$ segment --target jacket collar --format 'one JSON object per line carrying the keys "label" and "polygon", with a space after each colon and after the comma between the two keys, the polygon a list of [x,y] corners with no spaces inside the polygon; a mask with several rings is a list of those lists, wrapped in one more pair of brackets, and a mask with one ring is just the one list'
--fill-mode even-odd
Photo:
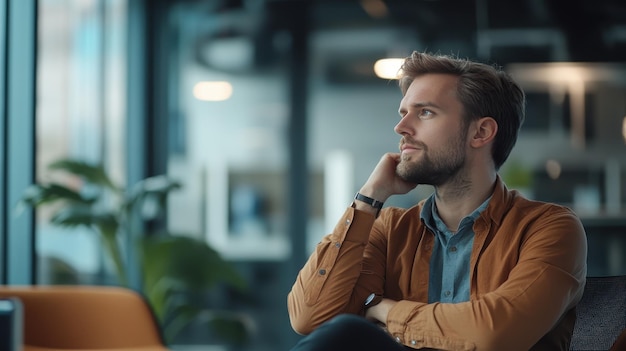
{"label": "jacket collar", "polygon": [[515,197],[514,192],[508,190],[508,189],[502,180],[499,174],[498,174],[495,182],[494,189],[491,200],[487,207],[483,212],[481,216],[486,219],[489,219],[498,225],[500,225],[503,217],[510,207],[510,205],[514,198]]}

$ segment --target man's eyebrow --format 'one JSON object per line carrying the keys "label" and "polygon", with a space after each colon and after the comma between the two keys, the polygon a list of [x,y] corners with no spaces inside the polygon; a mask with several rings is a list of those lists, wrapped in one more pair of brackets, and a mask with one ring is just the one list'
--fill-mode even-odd
{"label": "man's eyebrow", "polygon": [[440,109],[441,107],[435,103],[434,102],[426,101],[427,102],[415,103],[411,104],[411,106],[415,108],[415,107],[419,108],[420,107],[432,107]]}
{"label": "man's eyebrow", "polygon": [[[438,105],[432,102],[428,101],[424,102],[420,102],[412,103],[411,102],[410,107],[415,108],[421,108],[428,107],[437,109],[441,109],[442,108]],[[397,111],[400,113],[404,112],[407,110],[406,109],[402,107]]]}

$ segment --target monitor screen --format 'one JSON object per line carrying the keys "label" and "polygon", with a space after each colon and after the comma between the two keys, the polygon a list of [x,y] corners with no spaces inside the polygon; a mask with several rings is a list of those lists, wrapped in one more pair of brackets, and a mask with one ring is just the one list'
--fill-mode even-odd
{"label": "monitor screen", "polygon": [[23,316],[22,305],[19,299],[15,298],[4,298],[0,300],[0,350],[15,351],[22,351],[23,337]]}

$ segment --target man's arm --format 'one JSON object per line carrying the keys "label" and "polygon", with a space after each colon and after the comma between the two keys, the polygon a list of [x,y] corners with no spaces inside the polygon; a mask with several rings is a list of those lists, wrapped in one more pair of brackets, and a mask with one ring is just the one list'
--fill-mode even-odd
{"label": "man's arm", "polygon": [[468,302],[453,304],[436,303],[430,304],[403,300],[398,302],[385,299],[379,304],[368,309],[366,317],[385,322],[387,330],[405,344],[415,347],[425,347],[445,349],[508,350],[528,350],[555,326],[567,311],[581,299],[586,273],[586,239],[583,227],[573,213],[560,210],[535,223],[522,247],[519,262],[511,272],[507,281],[494,291]]}
{"label": "man's arm", "polygon": [[[288,311],[293,329],[298,333],[307,334],[322,323],[341,313],[361,313],[367,296],[373,291],[382,291],[386,253],[386,240],[384,235],[375,235],[371,238],[372,229],[378,210],[363,202],[355,200],[352,207],[347,210],[337,224],[332,233],[323,238],[300,272],[288,296]],[[391,195],[407,193],[417,185],[401,180],[396,174],[396,168],[400,155],[396,153],[387,153],[382,157],[364,185],[360,188],[359,193],[383,202]],[[363,259],[366,245],[372,245],[373,256],[368,261],[377,268],[363,272]]]}
{"label": "man's arm", "polygon": [[[288,296],[288,311],[293,329],[300,334],[307,334],[324,322],[341,313],[360,313],[363,308],[363,304],[370,291],[367,287],[356,288],[357,282],[361,276],[363,256],[375,218],[372,214],[348,208],[334,229],[332,233],[324,237],[299,273],[295,282]],[[382,278],[378,284],[382,290]],[[376,275],[382,276],[382,272]]]}

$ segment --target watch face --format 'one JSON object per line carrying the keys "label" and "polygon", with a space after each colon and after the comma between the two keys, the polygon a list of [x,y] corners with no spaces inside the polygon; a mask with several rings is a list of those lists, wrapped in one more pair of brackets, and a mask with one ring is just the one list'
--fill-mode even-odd
{"label": "watch face", "polygon": [[365,306],[369,305],[374,299],[376,295],[373,293],[371,293],[366,299],[364,305],[365,303]]}

